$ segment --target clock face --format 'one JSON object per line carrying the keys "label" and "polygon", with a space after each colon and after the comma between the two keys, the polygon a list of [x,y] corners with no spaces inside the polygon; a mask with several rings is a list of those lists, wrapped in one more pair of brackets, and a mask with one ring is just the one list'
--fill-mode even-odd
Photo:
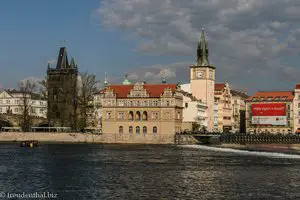
{"label": "clock face", "polygon": [[203,78],[203,72],[199,71],[197,71],[196,74],[197,78],[200,78],[198,79]]}

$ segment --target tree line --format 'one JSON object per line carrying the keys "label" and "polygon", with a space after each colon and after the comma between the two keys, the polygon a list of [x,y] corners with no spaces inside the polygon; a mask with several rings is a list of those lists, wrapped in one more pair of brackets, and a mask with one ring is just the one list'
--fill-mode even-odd
{"label": "tree line", "polygon": [[[59,98],[60,105],[57,109],[60,113],[60,115],[54,116],[50,116],[47,108],[47,114],[48,124],[52,124],[55,126],[70,126],[73,131],[79,131],[89,126],[89,114],[95,112],[95,108],[96,109],[100,107],[93,104],[94,96],[99,90],[97,86],[98,82],[95,75],[85,72],[80,74],[80,83],[77,82],[77,76],[76,79],[76,84],[72,84],[72,82],[65,81],[60,84],[57,89],[57,98]],[[35,94],[39,92],[41,100],[48,100],[49,96],[49,86],[47,76],[45,79],[37,83],[36,81],[30,80],[21,81],[18,86],[19,90],[21,94],[20,105],[20,124],[22,131],[26,132],[31,131],[31,127],[33,126],[33,115],[31,114],[33,107],[32,101]],[[69,110],[70,115],[65,115],[68,109],[72,109],[72,111]]]}

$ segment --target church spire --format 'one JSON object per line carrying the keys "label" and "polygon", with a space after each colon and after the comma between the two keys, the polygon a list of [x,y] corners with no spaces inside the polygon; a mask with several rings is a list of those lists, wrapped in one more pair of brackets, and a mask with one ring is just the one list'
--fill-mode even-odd
{"label": "church spire", "polygon": [[202,28],[202,30],[199,42],[198,41],[197,54],[197,61],[196,65],[199,66],[207,66],[209,65],[208,56],[208,45],[205,39],[204,28]]}

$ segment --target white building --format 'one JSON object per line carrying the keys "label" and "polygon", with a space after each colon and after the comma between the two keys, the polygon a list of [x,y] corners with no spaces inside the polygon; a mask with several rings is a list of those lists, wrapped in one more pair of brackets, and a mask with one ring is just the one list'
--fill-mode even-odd
{"label": "white building", "polygon": [[[18,91],[14,90],[5,90],[1,92],[0,93],[0,114],[4,114],[6,113],[11,114],[22,115],[22,110],[24,98],[22,93]],[[29,101],[28,105],[31,107],[30,114],[32,116],[47,118],[47,101],[42,99],[40,95],[36,94],[30,94],[26,97]]]}
{"label": "white building", "polygon": [[182,125],[182,130],[189,129],[187,130],[192,130],[193,124],[198,124],[200,128],[199,129],[205,128],[207,131],[207,105],[199,100],[192,96],[192,94],[184,91],[180,91],[183,95],[183,117],[182,121],[183,127]]}

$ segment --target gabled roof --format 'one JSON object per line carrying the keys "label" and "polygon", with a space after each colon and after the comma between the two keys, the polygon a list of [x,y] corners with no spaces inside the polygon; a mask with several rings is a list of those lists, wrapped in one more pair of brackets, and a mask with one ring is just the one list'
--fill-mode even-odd
{"label": "gabled roof", "polygon": [[215,91],[222,91],[226,86],[226,84],[224,83],[216,83],[215,86]]}
{"label": "gabled roof", "polygon": [[233,90],[231,89],[230,91],[233,97],[234,96],[239,96],[245,99],[249,97],[246,93],[235,90]]}
{"label": "gabled roof", "polygon": [[[175,84],[146,84],[142,86],[146,89],[146,90],[150,97],[155,97],[159,98],[163,93],[166,88],[169,88],[173,91],[171,92],[175,92],[177,85]],[[118,98],[126,98],[127,96],[133,88],[135,86],[133,84],[129,85],[111,85],[107,88],[99,92],[103,92],[108,89],[112,89]]]}
{"label": "gabled roof", "polygon": [[246,101],[281,101],[292,101],[294,98],[293,91],[260,91],[262,92],[258,92],[246,99]]}
{"label": "gabled roof", "polygon": [[296,89],[300,89],[300,84],[296,84]]}

